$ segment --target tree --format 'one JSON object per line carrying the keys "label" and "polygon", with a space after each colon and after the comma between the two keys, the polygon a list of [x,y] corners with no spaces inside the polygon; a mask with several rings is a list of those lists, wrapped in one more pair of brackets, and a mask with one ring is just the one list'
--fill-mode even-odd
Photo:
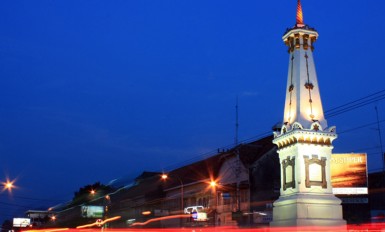
{"label": "tree", "polygon": [[5,220],[3,223],[1,228],[1,232],[7,232],[12,230],[12,222],[9,220]]}
{"label": "tree", "polygon": [[74,196],[72,200],[72,201],[68,207],[73,207],[71,206],[77,205],[84,204],[98,198],[107,194],[113,190],[110,186],[104,185],[99,182],[96,182],[96,183],[88,185],[81,187],[78,191],[74,192]]}

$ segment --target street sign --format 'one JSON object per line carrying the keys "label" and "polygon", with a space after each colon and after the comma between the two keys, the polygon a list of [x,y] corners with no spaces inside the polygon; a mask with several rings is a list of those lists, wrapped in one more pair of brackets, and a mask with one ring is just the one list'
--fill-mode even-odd
{"label": "street sign", "polygon": [[100,227],[102,226],[102,219],[97,219],[96,221],[96,225]]}

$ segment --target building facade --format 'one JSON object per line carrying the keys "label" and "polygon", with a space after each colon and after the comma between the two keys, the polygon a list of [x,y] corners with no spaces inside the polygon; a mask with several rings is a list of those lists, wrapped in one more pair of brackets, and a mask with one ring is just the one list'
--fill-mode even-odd
{"label": "building facade", "polygon": [[[154,172],[144,172],[131,183],[117,187],[114,191],[78,206],[56,208],[48,213],[56,217],[55,221],[49,220],[45,227],[74,227],[94,223],[97,219],[119,218],[102,225],[111,228],[130,228],[155,227],[160,228],[173,227],[216,226],[246,226],[257,227],[268,226],[272,220],[273,204],[280,196],[281,180],[281,168],[276,146],[272,142],[274,136],[269,136],[250,143],[241,144],[231,149],[220,152],[213,156],[176,169],[166,173]],[[381,216],[384,208],[383,180],[383,174],[379,173],[369,174],[369,195],[357,196],[338,196],[343,202],[344,219],[351,223],[362,223],[382,220]],[[85,206],[101,206],[104,210],[101,217],[84,217],[81,209]],[[202,213],[202,217],[197,220],[193,218],[193,212]],[[167,174],[167,179],[162,178],[162,174]],[[371,212],[375,218],[371,218]],[[215,181],[215,185],[210,184]]]}
{"label": "building facade", "polygon": [[[51,221],[47,226],[75,227],[80,225],[91,224],[98,219],[102,219],[119,217],[119,219],[109,222],[104,226],[113,227],[174,227],[230,225],[248,225],[256,223],[266,224],[271,216],[271,204],[278,197],[279,177],[279,165],[275,146],[272,142],[272,135],[247,144],[242,144],[203,160],[178,168],[167,173],[151,172],[144,172],[129,185],[123,186],[108,194],[76,206],[53,209],[52,214],[56,216],[56,221]],[[104,209],[103,216],[99,218],[83,216],[82,211],[83,206],[99,206]],[[199,209],[199,214],[198,218],[194,218],[194,209]],[[163,174],[167,174],[167,178],[162,178]]]}

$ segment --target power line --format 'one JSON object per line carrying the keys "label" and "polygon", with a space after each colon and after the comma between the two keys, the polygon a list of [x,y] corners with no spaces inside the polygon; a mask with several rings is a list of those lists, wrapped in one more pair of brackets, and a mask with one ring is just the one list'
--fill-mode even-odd
{"label": "power line", "polygon": [[325,112],[325,116],[328,118],[347,112],[364,106],[385,99],[385,90],[382,90],[377,92],[361,98],[355,100],[344,104],[326,111]]}
{"label": "power line", "polygon": [[54,199],[46,199],[38,198],[34,198],[19,196],[13,196],[13,198],[16,198],[28,200],[40,201],[53,202],[61,202],[66,200]]}
{"label": "power line", "polygon": [[[167,170],[170,170],[174,168],[184,166],[192,163],[199,160],[210,157],[218,153],[218,150],[226,150],[230,149],[234,147],[234,144],[229,144],[213,150],[207,152],[193,157],[187,160],[170,165],[164,168]],[[267,136],[267,135],[271,135],[271,131],[267,131],[267,132],[262,133],[247,139],[239,141],[241,142],[239,143],[245,143],[254,141],[258,139],[260,139]]]}
{"label": "power line", "polygon": [[[348,112],[349,111],[381,100],[385,98],[385,89],[369,95],[352,101],[333,108],[325,111],[325,116],[326,118],[331,117]],[[374,122],[367,124],[357,127],[345,130],[338,133],[340,134],[348,132],[366,127],[377,124],[377,122]],[[252,141],[266,135],[271,134],[271,131],[267,131],[255,136],[244,140],[241,142],[247,142]],[[381,120],[380,123],[385,122],[385,120]],[[379,94],[381,95],[379,96],[375,96]],[[368,99],[364,101],[363,102],[364,99]]]}
{"label": "power line", "polygon": [[[366,124],[353,128],[344,130],[345,131],[338,132],[338,134],[341,134],[352,131],[359,129],[360,129],[370,126],[377,124],[377,122],[374,122]],[[381,121],[378,122],[380,123],[385,122],[385,120],[381,120]]]}
{"label": "power line", "polygon": [[[1,212],[0,211],[0,215],[2,215],[8,217],[13,217],[14,215],[9,214]],[[2,227],[1,226],[1,228],[2,228]]]}
{"label": "power line", "polygon": [[372,150],[376,150],[381,146],[371,146],[373,147],[368,147],[364,148],[354,149],[354,151],[358,152],[363,151],[367,151],[365,152]]}
{"label": "power line", "polygon": [[10,206],[15,206],[25,208],[29,208],[29,207],[17,204],[15,204],[4,202],[0,202],[0,204]]}
{"label": "power line", "polygon": [[382,171],[382,168],[376,168],[374,169],[369,169],[368,172],[371,173],[378,172]]}
{"label": "power line", "polygon": [[[379,91],[360,98],[333,108],[325,111],[325,117],[329,118],[364,106],[385,99],[385,89],[380,91]],[[230,144],[221,147],[218,149],[213,150],[194,157],[188,160],[166,167],[166,169],[171,169],[175,167],[183,166],[198,160],[209,157],[218,153],[218,150],[224,150],[232,148],[234,144]],[[240,141],[240,143],[246,143],[251,142],[269,135],[273,132],[270,131],[266,131],[254,136]],[[339,132],[339,134],[347,133],[348,132],[370,126],[376,124],[377,122],[366,124],[361,126],[345,130],[346,131]],[[381,120],[380,123],[385,122],[385,120]],[[237,136],[238,138],[238,133]]]}
{"label": "power line", "polygon": [[366,96],[352,101],[339,106],[333,108],[325,111],[325,113],[330,113],[328,112],[333,111],[343,107],[350,104],[358,102],[361,100],[374,96],[381,93],[385,92],[385,88],[384,90],[379,91],[372,94],[370,94]]}
{"label": "power line", "polygon": [[341,105],[337,107],[330,109],[324,112],[327,113],[333,113],[333,111],[337,111],[343,109],[347,107],[355,106],[355,105],[364,103],[375,99],[379,99],[383,98],[385,90],[382,90],[377,92],[366,96],[352,101]]}

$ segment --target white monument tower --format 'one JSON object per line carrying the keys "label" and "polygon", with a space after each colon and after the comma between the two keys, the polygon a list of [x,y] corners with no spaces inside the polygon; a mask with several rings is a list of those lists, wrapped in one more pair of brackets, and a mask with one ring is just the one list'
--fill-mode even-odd
{"label": "white monument tower", "polygon": [[324,117],[320,94],[313,56],[313,44],[318,36],[317,31],[307,25],[303,21],[301,2],[298,0],[296,24],[284,34],[283,40],[288,47],[289,57],[289,66],[283,124],[280,132],[275,132],[273,143],[278,146],[281,170],[281,186],[279,199],[274,202],[272,226],[345,226],[347,222],[342,219],[342,211],[341,200],[333,195],[331,184],[330,163],[333,146],[332,141],[337,138],[335,127],[328,127],[327,122]]}

